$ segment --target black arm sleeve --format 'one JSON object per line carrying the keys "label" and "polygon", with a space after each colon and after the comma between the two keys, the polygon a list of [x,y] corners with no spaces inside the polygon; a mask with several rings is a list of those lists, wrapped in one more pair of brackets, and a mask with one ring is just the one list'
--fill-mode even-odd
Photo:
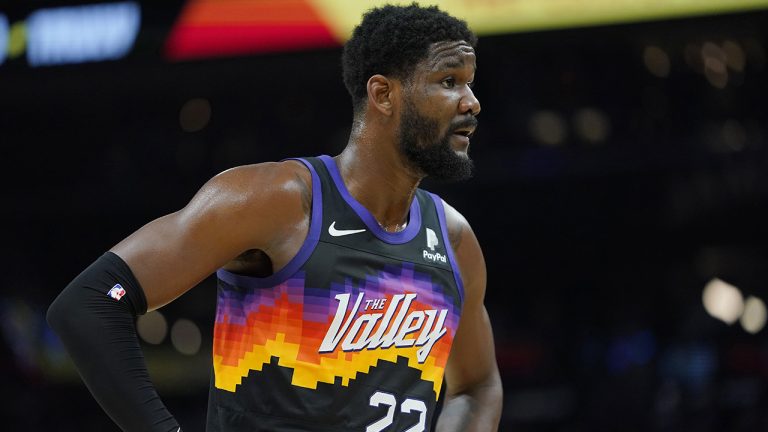
{"label": "black arm sleeve", "polygon": [[125,431],[177,432],[179,425],[163,404],[151,382],[135,330],[134,316],[147,312],[147,304],[143,291],[127,264],[114,253],[107,252],[74,279],[55,300],[48,309],[47,318],[49,324],[60,337],[87,387],[108,415]]}

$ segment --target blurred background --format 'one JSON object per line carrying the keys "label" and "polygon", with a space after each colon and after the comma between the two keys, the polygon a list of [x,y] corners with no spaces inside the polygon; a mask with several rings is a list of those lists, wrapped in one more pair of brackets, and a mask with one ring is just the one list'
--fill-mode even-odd
{"label": "blurred background", "polygon": [[[469,21],[480,35],[476,92],[484,107],[471,153],[479,170],[472,181],[453,185],[424,183],[466,215],[484,247],[489,275],[487,299],[505,391],[501,431],[768,431],[768,342],[765,329],[768,286],[768,0],[548,0],[446,0],[442,6]],[[340,68],[341,45],[364,9],[382,2],[301,0],[31,1],[0,3],[0,153],[3,199],[0,286],[0,367],[4,370],[0,411],[4,430],[108,431],[117,430],[86,390],[44,318],[45,309],[62,288],[101,253],[150,220],[181,208],[208,178],[229,167],[296,156],[338,153],[345,145],[352,115]],[[154,382],[187,432],[204,429],[216,284],[211,278],[169,306],[140,318],[137,324]]]}

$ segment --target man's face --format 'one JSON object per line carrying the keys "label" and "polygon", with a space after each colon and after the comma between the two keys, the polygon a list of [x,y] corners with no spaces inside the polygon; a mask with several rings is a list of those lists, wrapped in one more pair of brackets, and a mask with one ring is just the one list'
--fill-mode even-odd
{"label": "man's face", "polygon": [[411,78],[405,86],[400,122],[400,146],[408,162],[422,174],[441,180],[454,181],[472,177],[473,163],[468,154],[470,137],[477,125],[476,115],[480,112],[480,106],[471,89],[476,67],[474,50],[465,41],[433,43],[426,59],[418,64]]}

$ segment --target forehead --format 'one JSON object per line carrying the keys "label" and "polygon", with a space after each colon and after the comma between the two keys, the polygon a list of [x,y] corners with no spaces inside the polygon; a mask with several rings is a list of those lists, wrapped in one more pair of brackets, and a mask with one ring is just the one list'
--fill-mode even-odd
{"label": "forehead", "polygon": [[457,68],[464,67],[468,65],[476,70],[476,57],[474,48],[465,41],[445,41],[433,43],[430,47],[426,59],[422,64],[428,71],[434,71],[449,68]]}

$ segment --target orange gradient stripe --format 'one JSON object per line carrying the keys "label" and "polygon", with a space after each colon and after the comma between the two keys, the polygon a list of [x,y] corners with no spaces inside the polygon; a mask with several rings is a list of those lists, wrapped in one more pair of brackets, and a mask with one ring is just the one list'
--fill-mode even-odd
{"label": "orange gradient stripe", "polygon": [[[419,364],[416,354],[420,347],[378,349],[344,353],[339,347],[335,352],[322,354],[317,351],[334,316],[329,316],[325,324],[302,320],[303,305],[291,303],[286,295],[282,295],[272,307],[261,306],[257,312],[249,314],[245,325],[231,324],[227,316],[214,327],[214,360],[215,384],[217,388],[233,392],[249,372],[262,370],[263,365],[269,363],[272,357],[277,357],[279,366],[293,369],[292,384],[297,386],[316,389],[318,382],[333,383],[338,376],[345,386],[360,373],[366,373],[380,361],[396,362],[398,355],[407,358],[409,366],[421,371],[422,379],[432,382],[436,396],[440,391],[443,376],[453,337],[451,330],[434,345],[426,361]],[[428,306],[415,301],[410,310],[427,310]],[[407,338],[415,338],[417,334],[410,334]]]}

